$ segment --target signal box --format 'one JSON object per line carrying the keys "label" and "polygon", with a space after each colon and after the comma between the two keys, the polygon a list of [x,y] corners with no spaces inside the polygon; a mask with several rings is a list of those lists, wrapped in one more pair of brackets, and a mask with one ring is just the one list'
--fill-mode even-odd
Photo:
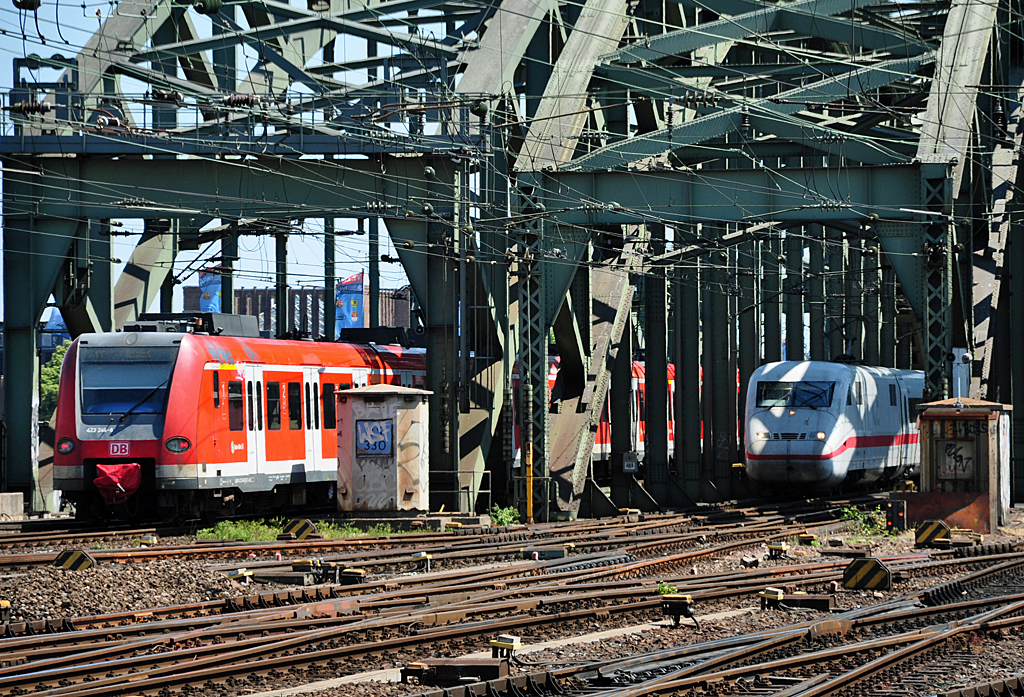
{"label": "signal box", "polygon": [[338,510],[348,512],[424,512],[429,510],[429,470],[428,391],[394,385],[380,384],[336,392],[338,449],[337,496]]}
{"label": "signal box", "polygon": [[914,525],[926,520],[944,521],[950,528],[970,529],[977,533],[989,533],[1008,520],[1011,486],[1010,472],[1011,406],[969,398],[950,399],[918,405],[919,412],[921,463],[920,491],[915,493],[895,493],[896,498],[907,502],[907,520]]}

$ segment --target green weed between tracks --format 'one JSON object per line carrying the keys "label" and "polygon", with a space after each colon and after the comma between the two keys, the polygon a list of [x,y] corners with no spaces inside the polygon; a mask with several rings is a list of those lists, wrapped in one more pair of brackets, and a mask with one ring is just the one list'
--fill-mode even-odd
{"label": "green weed between tracks", "polygon": [[886,515],[879,504],[873,510],[863,511],[853,507],[844,508],[841,513],[841,520],[852,522],[854,526],[853,533],[868,537],[881,536],[890,536],[891,534],[887,528]]}
{"label": "green weed between tracks", "polygon": [[[282,532],[287,520],[283,518],[275,518],[271,520],[226,520],[217,522],[213,527],[201,529],[196,534],[196,538],[204,540],[240,540],[248,542],[275,541]],[[362,530],[350,523],[340,523],[325,521],[319,521],[315,523],[318,534],[327,539],[350,538],[364,536],[382,536],[398,534],[404,531],[393,530],[389,523],[379,523]]]}
{"label": "green weed between tracks", "polygon": [[489,512],[491,524],[498,527],[518,524],[520,521],[520,515],[517,507],[507,507],[503,508],[495,504]]}

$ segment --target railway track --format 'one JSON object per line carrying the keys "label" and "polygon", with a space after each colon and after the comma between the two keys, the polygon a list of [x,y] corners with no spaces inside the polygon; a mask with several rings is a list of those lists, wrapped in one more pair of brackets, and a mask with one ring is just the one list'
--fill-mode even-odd
{"label": "railway track", "polygon": [[[843,561],[755,569],[694,577],[659,575],[658,571],[676,562],[672,555],[638,569],[649,576],[637,579],[635,561],[606,569],[541,574],[539,562],[528,561],[488,570],[456,569],[440,574],[424,574],[359,586],[330,587],[313,591],[263,594],[216,603],[69,621],[63,632],[0,639],[0,694],[85,695],[113,694],[130,689],[135,694],[245,682],[255,673],[269,676],[357,667],[370,656],[388,653],[390,660],[410,661],[422,654],[489,638],[501,632],[553,631],[568,636],[584,633],[592,621],[628,617],[633,622],[660,618],[655,579],[668,578],[703,603],[752,596],[770,583],[814,588],[841,577]],[[746,651],[663,683],[673,690],[706,683],[708,678],[734,685],[792,664],[794,655],[804,656],[801,670],[823,670],[886,648],[896,653],[934,636],[904,625],[943,618],[960,626],[1003,618],[1024,608],[1024,596],[986,598],[922,608],[904,607],[925,597],[923,590],[865,610],[854,610],[825,621],[806,622],[754,637],[759,643],[740,646]],[[968,566],[992,568],[988,573],[973,572],[960,583],[975,590],[995,576],[1019,571],[1024,554],[1008,554],[953,560],[929,560],[915,554],[890,561],[909,572]],[[774,657],[770,654],[807,640],[838,642],[816,651]],[[875,631],[888,626],[887,637],[869,640],[852,652],[842,650],[851,635]],[[661,694],[660,683],[629,687],[638,694]],[[574,674],[554,674],[559,680]],[[728,667],[746,660],[747,666]]]}
{"label": "railway track", "polygon": [[[833,506],[811,511],[739,507],[693,514],[510,529],[417,534],[388,537],[250,544],[233,543],[96,551],[100,564],[131,564],[166,558],[197,559],[226,570],[244,555],[247,567],[271,571],[290,563],[272,557],[322,556],[368,572],[366,583],[251,592],[225,599],[101,615],[8,623],[0,632],[0,696],[31,694],[65,697],[95,695],[246,694],[261,686],[286,686],[375,668],[382,662],[402,665],[435,655],[458,656],[482,647],[501,632],[571,641],[598,626],[625,627],[662,620],[659,583],[692,595],[702,612],[729,612],[758,603],[756,594],[769,585],[819,593],[843,575],[846,559],[766,562],[759,567],[694,573],[697,561],[711,561],[806,531],[828,536],[844,528]],[[789,615],[798,622],[709,642],[688,628],[674,634],[682,648],[540,671],[526,664],[513,667],[514,682],[450,689],[452,697],[490,694],[514,697],[557,689],[615,697],[654,694],[882,695],[848,690],[882,675],[907,689],[940,673],[937,647],[953,647],[968,657],[971,644],[995,636],[1017,638],[1024,621],[1024,594],[1007,592],[1024,584],[1024,553],[1005,545],[979,548],[977,556],[914,552],[889,556],[885,561],[905,579],[901,596],[829,616],[816,613]],[[555,548],[572,543],[565,559],[521,559],[523,547]],[[53,554],[0,555],[18,558],[8,569],[51,561]],[[434,558],[430,573],[410,567],[412,551],[428,551]],[[941,581],[926,588],[923,579],[935,577]]]}

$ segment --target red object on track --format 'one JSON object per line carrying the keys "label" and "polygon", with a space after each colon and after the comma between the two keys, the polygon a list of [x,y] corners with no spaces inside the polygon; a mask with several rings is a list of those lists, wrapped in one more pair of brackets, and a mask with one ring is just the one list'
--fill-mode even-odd
{"label": "red object on track", "polygon": [[96,468],[98,476],[94,480],[94,484],[107,504],[111,505],[125,502],[137,491],[141,483],[141,465],[137,463],[128,463],[126,464],[98,464]]}

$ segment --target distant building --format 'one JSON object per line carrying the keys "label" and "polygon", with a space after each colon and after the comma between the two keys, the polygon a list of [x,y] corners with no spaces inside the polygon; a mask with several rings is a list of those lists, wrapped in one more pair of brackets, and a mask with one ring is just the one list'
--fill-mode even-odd
{"label": "distant building", "polygon": [[[324,288],[289,288],[288,295],[290,309],[289,326],[285,330],[307,331],[316,336],[322,336],[324,332],[324,311],[334,312],[333,298],[324,310]],[[274,288],[255,288],[251,289],[235,289],[234,294],[234,313],[257,316],[260,330],[270,336],[278,335],[276,323],[276,300]],[[380,294],[380,326],[411,327],[412,307],[411,288],[407,286],[399,289],[381,289]],[[198,286],[184,286],[184,311],[199,311],[201,292]],[[364,307],[369,307],[369,292],[368,285],[364,287]],[[364,313],[364,324],[369,327],[369,311]]]}

